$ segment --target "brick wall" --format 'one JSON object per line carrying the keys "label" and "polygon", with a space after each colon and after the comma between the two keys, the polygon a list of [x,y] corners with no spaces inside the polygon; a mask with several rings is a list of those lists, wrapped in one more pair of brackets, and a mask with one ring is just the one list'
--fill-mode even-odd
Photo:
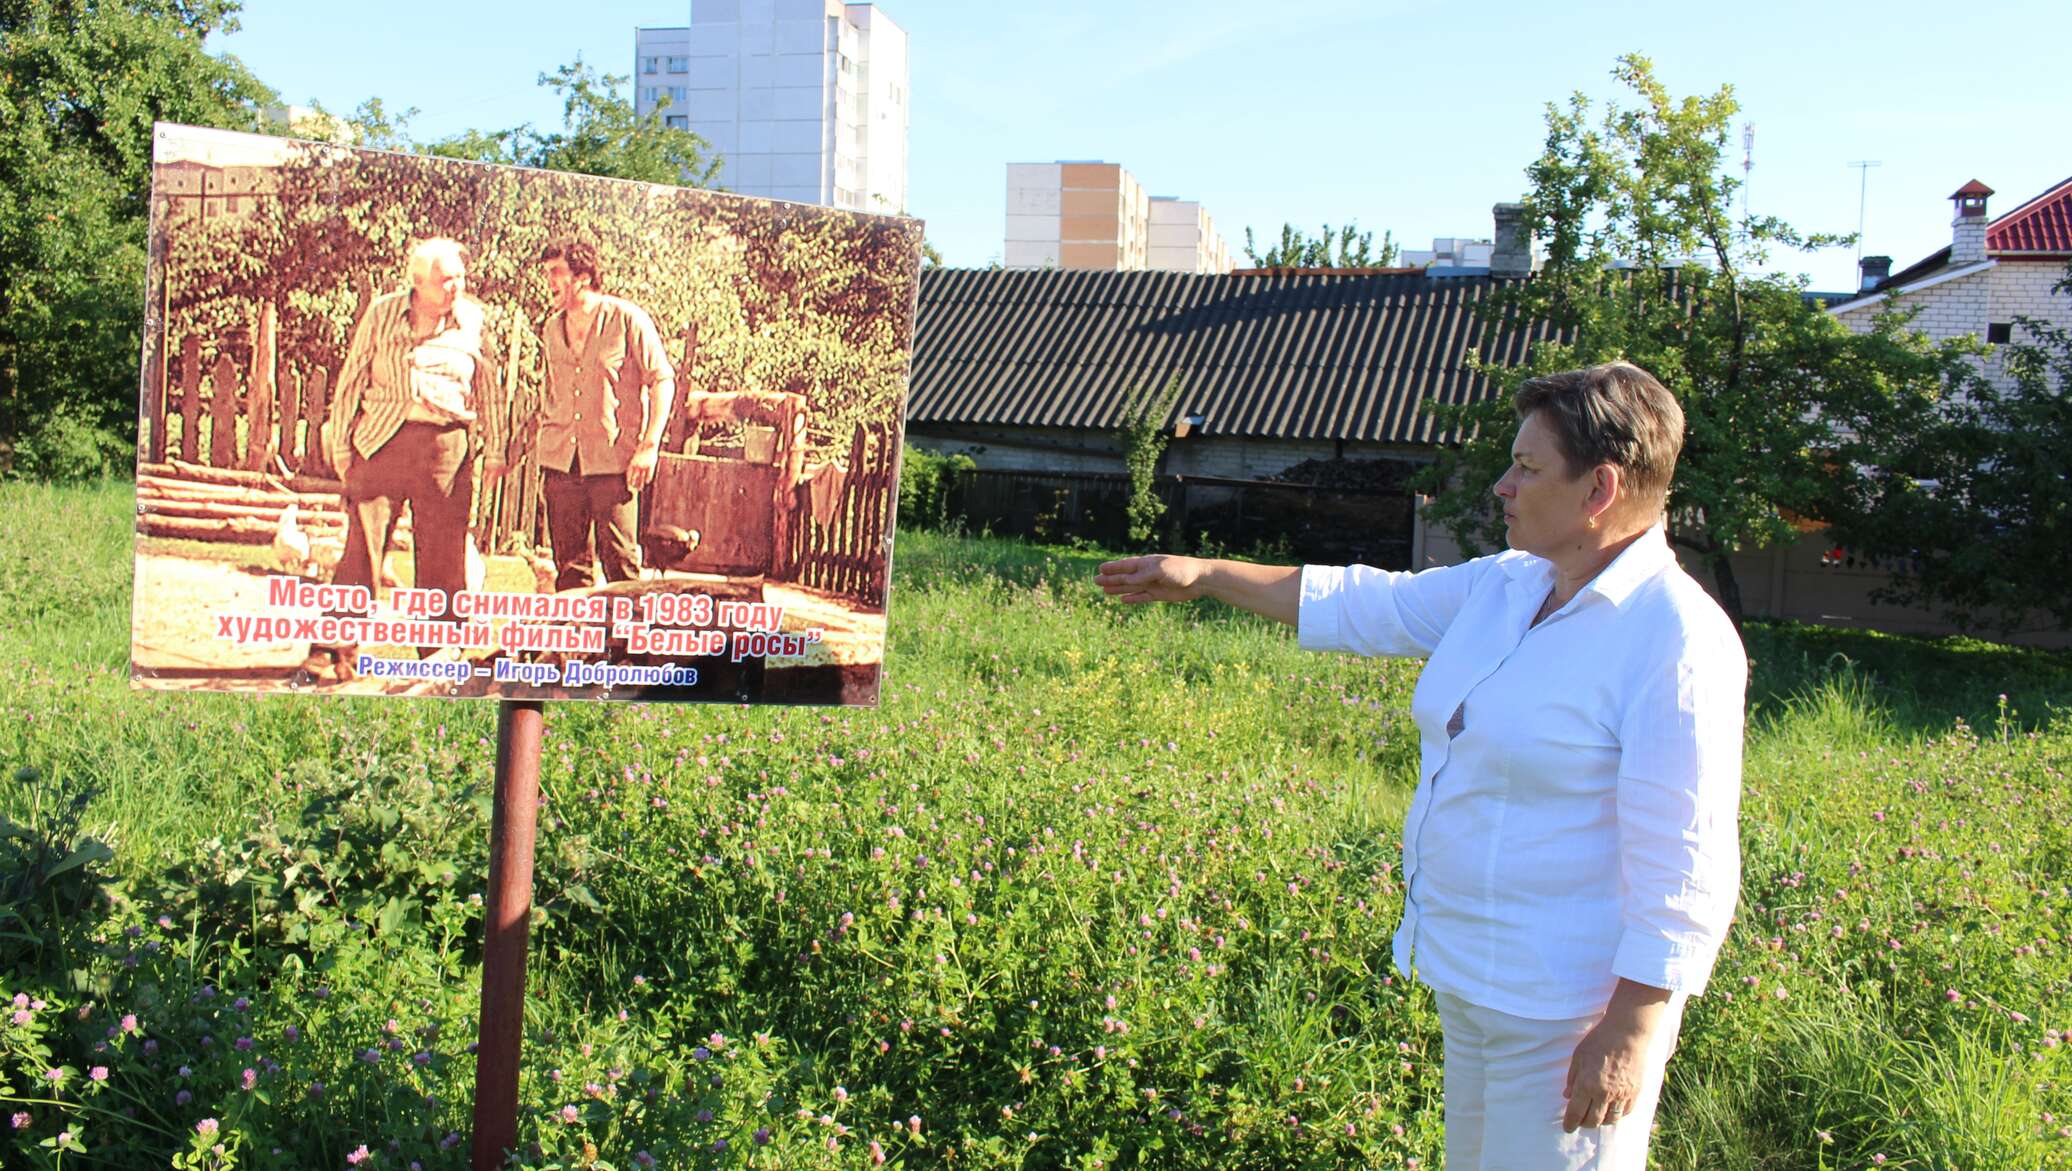
{"label": "brick wall", "polygon": [[[1903,295],[1899,300],[1903,306],[1919,309],[1912,326],[1937,341],[1970,335],[1985,339],[1988,325],[2028,316],[2072,327],[2072,295],[2051,293],[2052,287],[2065,276],[2065,265],[2058,261],[2002,261],[1989,269]],[[1836,316],[1857,333],[1869,331],[1877,314],[1887,307],[1883,301],[1840,312]],[[2002,357],[1997,353],[1986,356],[1980,368],[1997,386],[2006,386]],[[2029,339],[2017,328],[2012,339],[2017,342]]]}
{"label": "brick wall", "polygon": [[1311,459],[1332,459],[1335,446],[1329,441],[1291,441],[1221,437],[1189,437],[1171,442],[1167,447],[1164,469],[1167,474],[1244,479],[1265,479],[1277,475],[1292,465]]}
{"label": "brick wall", "polygon": [[[2027,316],[2052,321],[2060,325],[2072,325],[2072,292],[2054,294],[2051,288],[2067,276],[2064,262],[2035,262],[2001,263],[1989,273],[1989,308],[1993,321],[2008,321],[2017,316]],[[2026,338],[2018,329],[2014,338],[2018,343]]]}

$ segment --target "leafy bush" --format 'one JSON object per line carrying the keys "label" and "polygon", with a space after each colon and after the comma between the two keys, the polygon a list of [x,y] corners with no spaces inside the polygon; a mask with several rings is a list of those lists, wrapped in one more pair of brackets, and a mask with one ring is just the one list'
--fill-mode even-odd
{"label": "leafy bush", "polygon": [[1131,482],[1127,511],[1129,540],[1139,544],[1151,540],[1167,508],[1156,490],[1157,468],[1168,443],[1167,420],[1181,392],[1181,378],[1175,373],[1159,390],[1147,385],[1127,394],[1123,410],[1122,442],[1124,462]]}
{"label": "leafy bush", "polygon": [[113,857],[113,850],[101,837],[86,833],[81,824],[95,794],[91,787],[58,787],[46,782],[41,769],[26,764],[14,770],[13,783],[23,795],[8,804],[18,810],[14,818],[0,811],[0,973],[63,964],[78,925],[87,921],[103,898],[108,877],[99,865]]}
{"label": "leafy bush", "polygon": [[952,520],[950,509],[953,488],[959,476],[976,469],[975,460],[967,453],[936,453],[909,443],[902,448],[899,480],[898,521],[902,527],[937,529],[948,527]]}
{"label": "leafy bush", "polygon": [[4,463],[6,477],[62,483],[79,482],[129,474],[135,460],[134,446],[113,430],[93,422],[76,406],[61,403],[30,424],[26,433],[19,438]]}

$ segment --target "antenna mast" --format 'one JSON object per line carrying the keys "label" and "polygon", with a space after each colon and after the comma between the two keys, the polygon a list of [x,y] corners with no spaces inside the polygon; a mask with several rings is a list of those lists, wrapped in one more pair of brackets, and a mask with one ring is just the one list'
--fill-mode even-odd
{"label": "antenna mast", "polygon": [[1753,164],[1753,147],[1755,136],[1755,127],[1752,123],[1744,123],[1742,136],[1744,151],[1742,196],[1744,225],[1749,221],[1749,186]]}
{"label": "antenna mast", "polygon": [[1865,222],[1865,210],[1867,202],[1867,178],[1869,169],[1883,165],[1880,160],[1860,160],[1851,162],[1847,165],[1860,170],[1860,193],[1856,256],[1859,266],[1863,255],[1863,238]]}

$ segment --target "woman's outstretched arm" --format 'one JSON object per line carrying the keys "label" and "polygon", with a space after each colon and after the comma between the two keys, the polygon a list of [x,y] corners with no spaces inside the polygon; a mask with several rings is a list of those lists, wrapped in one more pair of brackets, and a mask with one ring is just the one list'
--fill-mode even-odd
{"label": "woman's outstretched arm", "polygon": [[1104,562],[1097,571],[1096,582],[1104,592],[1126,603],[1175,602],[1207,597],[1291,625],[1296,625],[1300,601],[1302,572],[1297,566],[1275,566],[1173,555],[1149,555]]}

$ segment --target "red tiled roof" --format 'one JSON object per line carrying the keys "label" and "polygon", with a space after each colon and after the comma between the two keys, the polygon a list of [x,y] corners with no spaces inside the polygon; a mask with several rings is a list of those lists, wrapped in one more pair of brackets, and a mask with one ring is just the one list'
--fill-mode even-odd
{"label": "red tiled roof", "polygon": [[1994,220],[1987,228],[1986,249],[1989,255],[2029,253],[2072,254],[2072,178],[2068,178],[2012,211]]}
{"label": "red tiled roof", "polygon": [[1986,197],[1996,193],[1977,179],[1971,179],[1948,198],[1955,199],[1968,196]]}

